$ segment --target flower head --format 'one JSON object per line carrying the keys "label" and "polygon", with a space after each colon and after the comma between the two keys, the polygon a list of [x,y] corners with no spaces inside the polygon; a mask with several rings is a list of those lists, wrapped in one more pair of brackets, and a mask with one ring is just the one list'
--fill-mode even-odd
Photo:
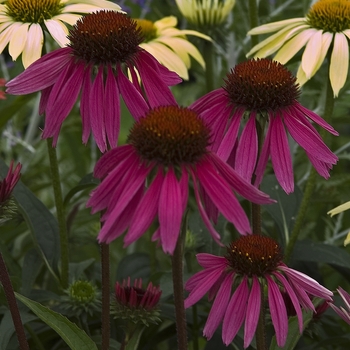
{"label": "flower head", "polygon": [[61,47],[67,46],[68,42],[67,36],[68,32],[67,24],[73,26],[82,14],[104,9],[108,9],[116,11],[120,11],[120,6],[109,1],[103,0],[81,0],[83,1],[72,0],[1,0],[0,9],[0,36],[2,37],[0,47],[0,54],[9,43],[9,52],[14,61],[22,52],[22,61],[25,68],[42,56],[41,53],[44,40],[44,33],[48,32]]}
{"label": "flower head", "polygon": [[102,183],[93,192],[87,205],[92,207],[92,213],[104,210],[102,218],[103,225],[98,237],[99,241],[109,243],[127,230],[124,240],[126,246],[138,239],[158,216],[159,227],[152,239],[159,239],[164,251],[172,255],[179,235],[182,218],[187,204],[190,177],[192,180],[196,199],[200,213],[212,236],[218,243],[220,237],[213,227],[203,207],[203,190],[229,222],[233,223],[241,234],[250,233],[249,221],[234,194],[233,190],[251,201],[262,204],[272,202],[269,198],[235,173],[229,166],[208,150],[210,131],[197,113],[189,109],[176,106],[162,106],[153,109],[135,123],[128,138],[128,144],[109,151],[97,162],[94,172],[95,177],[102,179]]}
{"label": "flower head", "polygon": [[235,4],[235,0],[176,0],[176,3],[180,11],[185,18],[191,23],[205,27],[214,27],[224,22]]}
{"label": "flower head", "polygon": [[[175,100],[168,87],[181,81],[177,74],[160,65],[156,59],[139,46],[143,39],[142,34],[135,21],[123,13],[112,11],[100,11],[95,13],[84,16],[75,24],[68,37],[70,41],[68,47],[59,49],[45,55],[6,85],[8,93],[18,95],[31,93],[37,91],[42,91],[39,112],[45,114],[46,119],[43,138],[53,137],[56,144],[62,123],[73,107],[80,93],[81,97],[80,110],[82,117],[83,131],[82,140],[87,143],[91,131],[100,150],[104,152],[108,146],[115,147],[117,143],[120,126],[120,108],[119,93],[135,119],[139,118],[148,108],[164,104],[175,104]],[[131,72],[132,82],[127,78],[126,67]],[[138,81],[136,69],[141,79],[142,87]]]}
{"label": "flower head", "polygon": [[154,22],[144,19],[136,19],[137,23],[140,27],[144,36],[144,41],[139,45],[144,49],[153,55],[161,63],[169,69],[176,72],[183,79],[188,80],[188,70],[191,66],[190,56],[197,60],[200,65],[204,68],[205,64],[203,57],[195,46],[187,40],[186,35],[193,35],[208,40],[212,40],[208,36],[193,30],[180,30],[176,28],[177,20],[173,15]]}
{"label": "flower head", "polygon": [[343,300],[345,304],[346,309],[342,307],[338,307],[333,304],[334,303],[329,303],[329,305],[346,323],[350,324],[350,296],[343,288],[339,287],[337,290],[339,294]]}
{"label": "flower head", "polygon": [[204,269],[193,276],[186,282],[185,289],[191,292],[185,301],[185,307],[187,308],[198,302],[208,291],[210,300],[215,299],[203,331],[205,336],[210,339],[221,322],[223,322],[222,335],[223,343],[230,345],[244,321],[245,325],[244,334],[244,348],[248,347],[254,337],[260,312],[262,295],[265,299],[265,287],[267,287],[267,298],[272,321],[275,331],[278,346],[283,347],[285,343],[288,331],[288,321],[286,308],[282,293],[285,292],[289,295],[298,318],[300,334],[303,329],[303,321],[301,307],[316,311],[310,299],[310,295],[330,301],[333,293],[322,286],[315,280],[304,274],[288,267],[282,261],[281,250],[277,242],[268,237],[256,235],[242,236],[237,240],[231,243],[227,250],[226,257],[221,257],[204,253],[196,255],[198,262]]}
{"label": "flower head", "polygon": [[20,173],[22,165],[18,163],[14,170],[13,167],[14,163],[12,160],[6,177],[0,182],[0,223],[9,219],[13,217],[16,209],[16,205],[12,202],[11,197],[13,190],[20,178]]}
{"label": "flower head", "polygon": [[129,320],[135,323],[142,323],[146,325],[149,323],[159,323],[159,313],[157,308],[162,292],[158,286],[153,286],[152,282],[150,282],[145,290],[142,286],[142,279],[135,279],[133,285],[131,285],[130,276],[127,280],[123,280],[121,285],[118,281],[115,286],[115,302],[112,306],[111,311],[117,318],[121,318]]}
{"label": "flower head", "polygon": [[97,289],[95,285],[88,281],[82,280],[77,280],[70,284],[62,298],[62,302],[61,307],[71,316],[81,316],[92,315],[96,312],[100,312],[101,308],[101,293]]}
{"label": "flower head", "polygon": [[[309,159],[319,174],[325,178],[329,178],[329,171],[338,159],[323,142],[320,136],[309,120],[313,121],[334,135],[339,134],[318,115],[304,107],[297,100],[299,93],[299,87],[293,75],[280,63],[266,59],[252,59],[236,65],[226,77],[224,86],[207,94],[189,107],[199,112],[213,129],[214,133],[212,148],[220,157],[226,161],[232,153],[233,166],[238,173],[249,181],[255,173],[255,184],[259,185],[262,180],[264,171],[270,156],[278,182],[287,194],[294,191],[293,168],[286,129],[293,138],[305,151]],[[260,128],[267,129],[261,153],[258,159],[258,145],[257,124]],[[238,135],[240,125],[243,120],[247,121],[240,136]]]}
{"label": "flower head", "polygon": [[277,52],[273,59],[283,64],[286,63],[305,46],[305,48],[297,75],[298,83],[302,85],[316,73],[322,64],[329,50],[331,50],[329,76],[335,98],[344,85],[347,78],[349,61],[349,48],[348,39],[350,39],[350,2],[347,0],[318,0],[310,9],[307,15],[303,18],[295,18],[267,24],[254,28],[247,33],[251,35],[270,33],[277,32],[254,47],[246,56],[265,57]]}

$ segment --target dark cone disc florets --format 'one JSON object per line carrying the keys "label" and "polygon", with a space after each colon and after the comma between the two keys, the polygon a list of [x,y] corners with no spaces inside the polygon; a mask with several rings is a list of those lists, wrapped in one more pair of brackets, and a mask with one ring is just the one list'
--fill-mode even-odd
{"label": "dark cone disc florets", "polygon": [[187,108],[183,108],[176,106],[161,106],[150,111],[146,116],[135,123],[129,135],[128,142],[134,146],[141,158],[147,161],[155,161],[166,166],[171,165],[175,166],[183,164],[195,164],[206,152],[206,148],[209,143],[209,130],[197,113]]}
{"label": "dark cone disc florets", "polygon": [[237,273],[251,277],[252,275],[259,276],[264,276],[264,274],[274,271],[282,260],[282,255],[281,250],[277,242],[268,237],[259,235],[249,235],[247,236],[242,236],[237,240],[230,244],[226,258],[229,266]]}
{"label": "dark cone disc florets", "polygon": [[92,63],[97,65],[109,63],[113,64],[127,62],[140,50],[139,45],[143,40],[143,36],[141,31],[136,22],[126,15],[122,13],[114,11],[98,11],[100,12],[90,14],[83,17],[75,24],[68,37],[70,41],[69,45],[73,50],[74,55],[88,63]]}
{"label": "dark cone disc florets", "polygon": [[281,64],[275,61],[268,59],[252,59],[236,65],[226,77],[224,86],[223,87],[226,91],[230,100],[233,105],[243,107],[248,110],[255,110],[259,112],[268,111],[274,111],[294,104],[300,93],[299,86],[296,82],[296,78]]}

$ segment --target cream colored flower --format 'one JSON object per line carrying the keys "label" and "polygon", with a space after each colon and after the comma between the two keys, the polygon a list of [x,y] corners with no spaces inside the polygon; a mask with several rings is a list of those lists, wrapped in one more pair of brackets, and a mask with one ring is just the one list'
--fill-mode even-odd
{"label": "cream colored flower", "polygon": [[297,78],[300,85],[302,85],[314,75],[322,64],[329,50],[331,50],[330,57],[330,66],[329,75],[334,96],[338,96],[340,90],[344,85],[347,79],[349,60],[349,46],[348,39],[350,39],[350,1],[346,0],[318,0],[310,9],[307,15],[303,18],[295,18],[267,24],[254,28],[248,32],[248,35],[253,35],[269,33],[275,33],[254,47],[246,56],[265,57],[278,52],[273,58],[283,64],[287,63],[291,58],[305,46],[305,48],[297,74]]}
{"label": "cream colored flower", "polygon": [[53,38],[61,47],[65,46],[68,42],[67,36],[68,32],[67,24],[71,26],[75,24],[82,14],[90,13],[97,10],[108,9],[118,11],[120,10],[120,6],[105,0],[4,0],[0,0],[0,54],[9,43],[9,52],[13,60],[16,60],[21,53],[22,55],[22,61],[25,68],[41,57],[44,38],[44,31],[48,31]]}
{"label": "cream colored flower", "polygon": [[187,40],[186,35],[193,35],[208,40],[212,39],[208,36],[193,30],[180,30],[176,28],[177,20],[175,16],[169,16],[155,22],[143,19],[135,19],[141,28],[145,38],[143,43],[139,44],[142,48],[150,53],[162,64],[170,70],[175,72],[182,78],[186,80],[188,79],[188,70],[191,66],[190,55],[205,69],[205,63],[203,57],[195,46]]}
{"label": "cream colored flower", "polygon": [[[347,202],[341,205],[336,207],[326,213],[328,214],[332,217],[335,215],[350,209],[350,201]],[[350,242],[350,232],[349,232],[344,242],[344,246],[348,245]]]}
{"label": "cream colored flower", "polygon": [[214,26],[224,22],[227,17],[235,4],[235,0],[176,0],[177,5],[180,11],[185,18],[190,22],[194,24],[201,25]]}

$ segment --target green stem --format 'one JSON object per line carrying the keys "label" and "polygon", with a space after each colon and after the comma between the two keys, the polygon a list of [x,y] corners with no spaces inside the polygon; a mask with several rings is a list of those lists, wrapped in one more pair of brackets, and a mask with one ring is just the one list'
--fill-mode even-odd
{"label": "green stem", "polygon": [[174,299],[175,309],[176,323],[178,346],[178,350],[187,350],[187,328],[186,315],[184,305],[184,297],[183,274],[183,242],[186,230],[186,225],[183,225],[183,229],[177,242],[176,247],[174,253],[172,257],[172,273],[173,281]]}
{"label": "green stem", "polygon": [[215,51],[213,43],[209,41],[205,41],[204,44],[204,54],[203,54],[206,66],[205,72],[206,84],[206,93],[211,91],[214,90],[215,86],[214,80],[215,76],[214,62],[215,56],[214,58],[215,52]]}
{"label": "green stem", "polygon": [[[285,253],[285,262],[287,263],[290,258],[299,235],[303,224],[306,213],[309,207],[309,205],[317,179],[316,171],[312,166],[309,177],[306,184],[303,198],[297,215],[293,229],[291,234],[290,239],[287,245]],[[329,78],[327,80],[326,94],[323,118],[326,122],[330,124],[331,122],[334,106],[334,97],[333,92]],[[326,130],[321,129],[320,134],[322,138],[326,141],[328,140],[330,136]]]}
{"label": "green stem", "polygon": [[[259,22],[258,8],[257,4],[257,0],[249,0],[249,11],[250,29],[251,29],[258,26]],[[252,47],[258,44],[259,42],[259,37],[256,35],[252,35],[251,38],[251,45]]]}
{"label": "green stem", "polygon": [[265,305],[264,290],[264,286],[265,285],[261,284],[261,305],[260,310],[259,319],[256,332],[256,340],[257,350],[267,350],[266,341],[266,336],[265,315]]}
{"label": "green stem", "polygon": [[10,310],[17,337],[19,345],[20,350],[29,350],[29,348],[21,318],[13,288],[8,272],[5,262],[1,253],[0,254],[0,281],[4,290],[9,309]]}
{"label": "green stem", "polygon": [[102,317],[101,322],[102,344],[102,350],[108,350],[110,346],[110,270],[109,259],[110,261],[109,254],[110,256],[109,249],[109,245],[105,243],[100,243],[101,265],[102,282],[101,280],[102,287]]}
{"label": "green stem", "polygon": [[63,289],[66,289],[68,286],[69,264],[68,239],[67,226],[66,227],[65,213],[63,201],[61,185],[57,157],[56,148],[52,146],[53,139],[48,137],[47,142],[48,152],[50,163],[50,167],[56,208],[60,239],[61,266],[61,284]]}

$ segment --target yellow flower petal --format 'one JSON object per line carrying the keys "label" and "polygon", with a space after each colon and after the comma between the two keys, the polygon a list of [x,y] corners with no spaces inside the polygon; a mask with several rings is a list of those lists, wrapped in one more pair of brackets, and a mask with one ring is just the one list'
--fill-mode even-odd
{"label": "yellow flower petal", "polygon": [[17,59],[17,58],[22,52],[24,48],[27,38],[29,23],[23,23],[20,27],[16,29],[16,30],[12,36],[9,45],[9,53],[14,61]]}
{"label": "yellow flower petal", "polygon": [[340,90],[344,85],[347,78],[349,62],[349,48],[348,41],[346,37],[343,33],[335,33],[334,37],[334,41],[330,64],[330,70],[329,75],[334,94],[334,97],[337,97]]}
{"label": "yellow flower petal", "polygon": [[350,201],[349,201],[345,203],[336,207],[326,213],[332,217],[335,215],[340,213],[346,210],[349,210],[350,208]]}
{"label": "yellow flower petal", "polygon": [[254,28],[249,31],[248,31],[247,35],[253,35],[269,33],[277,31],[286,27],[292,24],[294,26],[298,24],[305,24],[307,19],[303,18],[294,18],[292,19],[284,20],[271,23],[262,25]]}
{"label": "yellow flower petal", "polygon": [[316,30],[310,28],[299,33],[287,42],[278,52],[274,58],[274,60],[275,60],[283,64],[285,64],[301,49],[316,31]]}
{"label": "yellow flower petal", "polygon": [[77,21],[77,20],[81,18],[81,15],[75,14],[64,13],[59,15],[58,15],[54,17],[54,19],[62,21],[71,25],[72,27]]}
{"label": "yellow flower petal", "polygon": [[317,30],[312,36],[306,45],[302,58],[302,63],[301,63],[303,71],[305,72],[307,78],[310,79],[312,73],[316,65],[317,65],[322,48],[322,30]]}
{"label": "yellow flower petal", "polygon": [[22,55],[22,60],[24,68],[26,68],[32,63],[41,57],[41,53],[43,44],[43,32],[40,25],[38,24],[33,24],[29,27],[27,39]]}
{"label": "yellow flower petal", "polygon": [[169,17],[165,17],[155,22],[154,21],[154,25],[158,30],[162,31],[167,28],[171,27],[175,27],[177,24],[177,18],[174,16],[167,16]]}
{"label": "yellow flower petal", "polygon": [[344,246],[348,245],[350,242],[350,231],[347,235],[346,239],[344,241]]}
{"label": "yellow flower petal", "polygon": [[2,31],[0,37],[0,53],[2,52],[11,39],[13,35],[13,34],[21,25],[21,23],[15,22],[13,23],[10,24],[12,25],[6,25],[7,28]]}
{"label": "yellow flower petal", "polygon": [[44,22],[49,32],[53,38],[61,47],[65,47],[69,42],[67,36],[69,32],[67,28],[61,21],[53,19],[51,19]]}

